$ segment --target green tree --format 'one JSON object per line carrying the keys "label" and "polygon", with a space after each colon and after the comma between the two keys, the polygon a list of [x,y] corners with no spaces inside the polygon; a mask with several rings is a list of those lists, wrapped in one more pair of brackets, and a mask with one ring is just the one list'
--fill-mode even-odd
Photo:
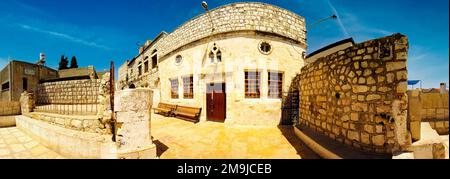
{"label": "green tree", "polygon": [[68,65],[69,61],[68,63],[68,58],[63,55],[62,54],[59,64],[59,68],[57,69],[61,70],[68,69]]}
{"label": "green tree", "polygon": [[77,60],[75,56],[73,56],[71,60],[70,68],[78,68]]}

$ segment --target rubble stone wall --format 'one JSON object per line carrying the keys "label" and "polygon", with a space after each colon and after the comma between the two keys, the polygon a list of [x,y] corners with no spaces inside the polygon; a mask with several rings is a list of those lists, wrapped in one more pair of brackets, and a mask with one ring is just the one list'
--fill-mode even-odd
{"label": "rubble stone wall", "polygon": [[333,139],[360,149],[380,153],[392,153],[410,144],[411,139],[407,126],[407,68],[408,38],[400,34],[394,35],[361,43],[349,48],[321,58],[314,62],[302,68],[300,76],[300,125],[308,127]]}
{"label": "rubble stone wall", "polygon": [[17,101],[0,101],[0,116],[18,115],[22,114],[21,113],[20,103]]}

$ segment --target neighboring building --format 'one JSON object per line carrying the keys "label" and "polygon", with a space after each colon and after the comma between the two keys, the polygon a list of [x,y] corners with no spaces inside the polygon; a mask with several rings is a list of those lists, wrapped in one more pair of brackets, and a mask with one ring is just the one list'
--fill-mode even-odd
{"label": "neighboring building", "polygon": [[320,49],[310,54],[306,57],[306,63],[308,64],[312,63],[318,59],[319,58],[324,57],[339,51],[346,49],[355,45],[353,38],[349,38],[341,41],[336,42]]}
{"label": "neighboring building", "polygon": [[49,79],[58,77],[57,71],[48,67],[43,66],[26,62],[18,61],[11,61],[0,73],[0,80],[1,88],[0,97],[0,101],[19,101],[20,95],[25,91],[33,91],[41,81]]}
{"label": "neighboring building", "polygon": [[307,49],[305,19],[296,14],[281,8],[261,3],[236,3],[217,8],[199,16],[187,22],[170,34],[163,32],[152,41],[147,41],[139,50],[139,55],[119,67],[119,88],[123,89],[128,87],[149,88],[154,89],[154,105],[162,102],[202,108],[201,121],[216,121],[239,124],[264,125],[279,125],[282,114],[282,99],[289,90],[292,79],[299,73],[304,64],[305,49]]}
{"label": "neighboring building", "polygon": [[1,86],[0,90],[0,101],[19,101],[20,96],[24,91],[33,92],[36,90],[38,84],[44,82],[87,79],[97,79],[104,74],[103,72],[97,73],[92,65],[91,66],[84,68],[69,69],[63,70],[58,71],[48,67],[42,65],[29,63],[27,62],[13,60],[3,68],[0,72],[0,82]]}

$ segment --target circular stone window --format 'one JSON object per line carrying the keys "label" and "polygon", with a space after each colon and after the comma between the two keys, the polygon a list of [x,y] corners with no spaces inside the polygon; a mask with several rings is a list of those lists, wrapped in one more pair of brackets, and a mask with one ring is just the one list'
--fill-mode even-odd
{"label": "circular stone window", "polygon": [[259,44],[258,49],[259,49],[261,53],[266,54],[266,55],[271,53],[272,51],[272,47],[270,43],[265,41],[263,41]]}
{"label": "circular stone window", "polygon": [[176,55],[175,62],[177,65],[181,64],[183,59],[181,55],[178,55],[177,57]]}

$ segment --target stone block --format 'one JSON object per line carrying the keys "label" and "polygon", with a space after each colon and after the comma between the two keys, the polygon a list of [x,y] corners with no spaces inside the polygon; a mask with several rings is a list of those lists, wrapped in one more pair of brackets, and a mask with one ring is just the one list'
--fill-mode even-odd
{"label": "stone block", "polygon": [[370,135],[367,133],[361,133],[361,141],[363,144],[370,145]]}
{"label": "stone block", "polygon": [[372,137],[372,143],[376,146],[383,146],[385,143],[385,136],[383,135],[376,135]]}
{"label": "stone block", "polygon": [[347,134],[347,138],[351,140],[357,141],[358,142],[360,141],[360,137],[359,132],[354,131],[350,130],[349,130]]}
{"label": "stone block", "polygon": [[388,72],[394,71],[406,68],[406,62],[387,62],[386,64],[386,68]]}
{"label": "stone block", "polygon": [[362,85],[357,85],[353,87],[353,92],[356,93],[364,93],[368,91],[370,89],[366,86]]}
{"label": "stone block", "polygon": [[128,89],[126,90],[118,91],[116,92],[114,101],[115,107],[114,111],[118,112],[139,111],[143,111],[150,110],[152,106],[152,91],[148,89]]}

